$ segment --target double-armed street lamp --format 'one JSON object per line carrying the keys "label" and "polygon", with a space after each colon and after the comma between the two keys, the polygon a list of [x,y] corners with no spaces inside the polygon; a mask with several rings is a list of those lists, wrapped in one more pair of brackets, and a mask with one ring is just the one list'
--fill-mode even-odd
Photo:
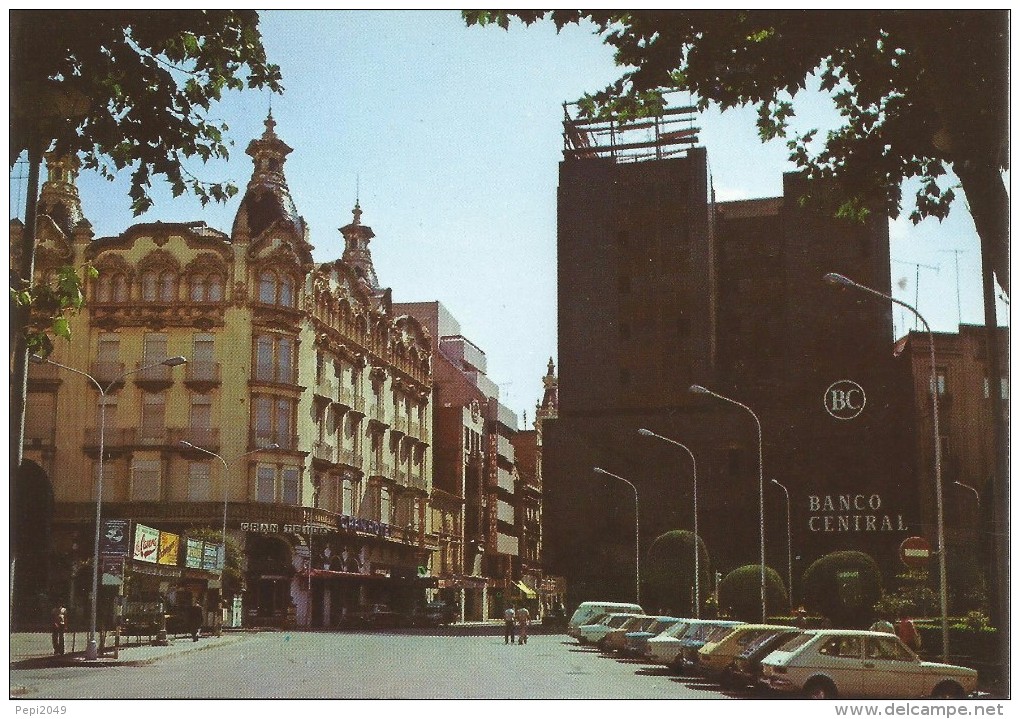
{"label": "double-armed street lamp", "polygon": [[792,563],[792,542],[791,519],[791,511],[790,496],[787,487],[774,478],[772,478],[771,483],[776,485],[783,491],[786,501],[787,539],[788,549],[788,589],[789,595],[788,597],[790,605],[793,606]]}
{"label": "double-armed street lamp", "polygon": [[907,303],[881,292],[856,282],[838,273],[827,273],[823,279],[830,284],[857,289],[880,299],[895,303],[911,311],[922,323],[929,338],[930,360],[930,391],[932,402],[934,449],[935,490],[937,521],[938,558],[940,583],[940,604],[942,632],[942,660],[946,663],[948,656],[949,636],[948,632],[946,550],[944,532],[944,521],[939,420],[938,411],[938,390],[936,368],[934,336],[929,324],[916,308]]}
{"label": "double-armed street lamp", "polygon": [[766,597],[765,546],[764,497],[762,433],[760,420],[751,408],[740,402],[712,391],[700,385],[691,385],[689,391],[694,394],[705,394],[735,405],[747,411],[755,421],[758,439],[759,498],[760,550],[760,586],[762,621],[764,624],[767,618]]}
{"label": "double-armed street lamp", "polygon": [[81,370],[64,365],[38,355],[31,355],[30,360],[36,364],[48,364],[82,376],[91,381],[100,394],[98,465],[98,476],[96,480],[96,493],[94,548],[92,562],[92,583],[90,603],[90,618],[89,633],[84,658],[90,662],[98,659],[97,624],[98,577],[100,556],[101,515],[104,475],[105,434],[106,412],[106,398],[109,391],[127,376],[160,366],[175,367],[186,363],[187,359],[182,356],[172,357],[124,372],[109,382],[105,387],[93,376]]}
{"label": "double-armed street lamp", "polygon": [[635,602],[640,605],[640,553],[639,530],[638,492],[634,484],[624,478],[595,466],[594,472],[622,481],[630,486],[634,492],[635,510],[635,591]]}
{"label": "double-armed street lamp", "polygon": [[685,445],[679,442],[658,434],[642,427],[638,431],[639,435],[655,438],[674,445],[686,451],[692,460],[693,474],[693,499],[694,521],[694,564],[695,618],[700,620],[700,577],[698,520],[697,491],[697,470],[695,457],[690,449]]}
{"label": "double-armed street lamp", "polygon": [[[182,440],[178,443],[182,447],[214,457],[223,464],[223,504],[222,537],[223,566],[221,568],[221,583],[222,575],[226,568],[226,544],[227,522],[229,463],[219,454],[210,450],[197,446],[190,442]],[[279,445],[274,443],[251,450],[240,455],[235,460],[239,460],[250,455],[265,450],[271,450],[278,449]],[[221,596],[223,591],[221,587]]]}

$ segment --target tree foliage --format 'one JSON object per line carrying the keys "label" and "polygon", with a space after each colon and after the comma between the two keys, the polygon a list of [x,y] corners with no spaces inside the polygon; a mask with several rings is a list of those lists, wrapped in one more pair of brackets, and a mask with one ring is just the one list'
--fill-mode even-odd
{"label": "tree foliage", "polygon": [[[962,183],[985,253],[1001,286],[1008,292],[1008,200],[1002,174],[1008,167],[1009,131],[1008,11],[804,10],[586,11],[474,11],[463,13],[468,25],[496,24],[506,29],[514,16],[528,25],[548,17],[558,28],[590,21],[624,71],[614,83],[579,100],[583,114],[627,118],[656,114],[664,105],[663,92],[680,89],[693,92],[701,109],[715,103],[723,109],[748,105],[758,108],[758,131],[763,140],[786,136],[791,160],[813,178],[836,179],[838,190],[828,198],[843,216],[860,216],[876,205],[895,218],[901,213],[903,180],[920,180],[908,217],[915,223],[927,217],[945,218],[956,193],[947,181],[947,170],[953,170]],[[795,96],[815,82],[832,97],[843,124],[820,138],[818,128],[789,136]]]}
{"label": "tree foliage", "polygon": [[872,618],[873,609],[882,595],[882,579],[880,570],[875,560],[866,553],[850,550],[833,552],[819,558],[809,566],[803,577],[803,590],[804,603],[808,610],[817,612],[828,618],[837,626],[867,626]]}
{"label": "tree foliage", "polygon": [[84,167],[96,170],[109,179],[126,168],[132,168],[130,197],[135,215],[151,207],[150,191],[152,176],[164,176],[176,197],[189,189],[205,202],[226,200],[238,190],[230,183],[207,183],[188,173],[183,160],[194,157],[203,161],[228,157],[227,125],[211,116],[213,105],[226,91],[260,87],[282,93],[280,69],[267,61],[255,11],[201,10],[155,11],[51,11],[17,10],[10,12],[11,137],[10,163],[36,143],[56,140],[55,153],[80,156]]}
{"label": "tree foliage", "polygon": [[[679,612],[684,616],[693,616],[694,578],[694,533],[684,530],[674,530],[658,536],[649,549],[643,564],[643,578],[647,595],[652,606]],[[699,558],[700,594],[703,604],[710,594],[710,560],[703,540],[699,536],[698,540]]]}
{"label": "tree foliage", "polygon": [[[721,581],[718,588],[720,608],[728,610],[731,615],[743,621],[760,621],[762,616],[761,607],[761,564],[740,566],[726,575]],[[766,603],[766,614],[771,615],[787,611],[789,607],[788,598],[781,579],[774,569],[765,567]]]}
{"label": "tree foliage", "polygon": [[69,317],[79,312],[84,305],[82,277],[98,277],[98,271],[90,265],[85,265],[80,276],[74,266],[66,265],[56,269],[55,278],[50,282],[37,282],[27,287],[15,287],[13,281],[10,290],[10,300],[13,306],[31,309],[31,315],[26,329],[27,347],[29,353],[48,357],[53,348],[52,336],[70,340],[71,336]]}

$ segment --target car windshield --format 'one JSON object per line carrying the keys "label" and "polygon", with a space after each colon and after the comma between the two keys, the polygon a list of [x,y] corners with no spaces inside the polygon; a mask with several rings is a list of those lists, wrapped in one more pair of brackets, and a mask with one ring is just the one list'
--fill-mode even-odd
{"label": "car windshield", "polygon": [[634,616],[627,619],[618,627],[624,631],[637,631],[645,618],[640,616]]}
{"label": "car windshield", "polygon": [[816,635],[809,633],[793,634],[788,640],[784,642],[779,646],[775,648],[775,651],[793,652],[801,647],[816,636]]}
{"label": "car windshield", "polygon": [[664,632],[663,632],[661,636],[676,638],[683,636],[689,626],[689,622],[679,621]]}
{"label": "car windshield", "polygon": [[763,633],[752,637],[751,641],[746,644],[742,653],[744,655],[748,655],[767,643],[776,639],[786,633],[783,632],[766,631]]}
{"label": "car windshield", "polygon": [[734,627],[723,626],[719,627],[715,627],[709,630],[705,638],[706,643],[711,642],[718,642],[722,640],[734,631]]}
{"label": "car windshield", "polygon": [[595,615],[588,621],[582,623],[591,625],[604,623],[612,615],[605,613],[601,613]]}
{"label": "car windshield", "polygon": [[629,615],[613,615],[604,623],[608,626],[615,628],[619,628],[624,622],[628,621],[632,617]]}
{"label": "car windshield", "polygon": [[658,635],[677,624],[678,620],[672,619],[674,620],[657,620],[648,628],[648,632]]}

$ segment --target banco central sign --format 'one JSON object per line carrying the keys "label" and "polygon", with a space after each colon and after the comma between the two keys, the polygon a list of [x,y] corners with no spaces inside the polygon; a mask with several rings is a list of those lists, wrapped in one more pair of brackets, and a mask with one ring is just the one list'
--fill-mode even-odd
{"label": "banco central sign", "polygon": [[833,417],[840,420],[848,420],[856,418],[864,409],[866,402],[866,396],[862,386],[851,380],[840,380],[830,385],[826,390],[823,399],[826,411]]}

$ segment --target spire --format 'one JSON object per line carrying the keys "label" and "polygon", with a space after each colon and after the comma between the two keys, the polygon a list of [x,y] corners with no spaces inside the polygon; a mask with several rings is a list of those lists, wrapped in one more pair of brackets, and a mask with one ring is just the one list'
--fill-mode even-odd
{"label": "spire", "polygon": [[76,157],[58,157],[50,153],[46,156],[47,178],[41,189],[37,214],[49,216],[70,240],[80,223],[88,224],[83,212],[78,189],[75,182],[80,164]]}
{"label": "spire", "polygon": [[360,203],[357,199],[353,211],[353,222],[339,229],[345,240],[345,248],[342,258],[344,262],[353,267],[358,276],[362,278],[374,293],[380,290],[377,276],[375,272],[369,248],[369,242],[375,235],[369,226],[361,224],[361,217],[363,213],[360,207]]}
{"label": "spire", "polygon": [[273,224],[280,220],[300,237],[304,236],[304,221],[298,214],[289,190],[284,173],[284,165],[286,158],[293,150],[275,134],[276,122],[270,110],[264,123],[265,129],[261,137],[251,141],[245,153],[253,158],[254,170],[235,219],[232,235],[236,238],[253,239]]}
{"label": "spire", "polygon": [[545,389],[543,398],[541,404],[536,409],[536,420],[554,417],[558,416],[558,379],[555,374],[555,366],[551,356],[547,366],[547,373],[543,378],[543,384]]}

